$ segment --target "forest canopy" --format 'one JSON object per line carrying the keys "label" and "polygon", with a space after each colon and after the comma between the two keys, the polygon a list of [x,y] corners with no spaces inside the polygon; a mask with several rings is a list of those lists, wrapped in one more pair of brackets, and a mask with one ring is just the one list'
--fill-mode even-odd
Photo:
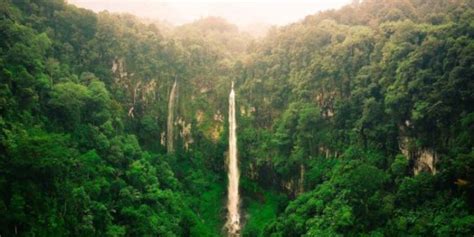
{"label": "forest canopy", "polygon": [[[474,2],[470,0],[357,0],[341,9],[319,12],[291,25],[271,28],[265,37],[257,40],[220,17],[208,17],[177,27],[148,22],[129,14],[97,13],[68,4],[63,0],[0,0],[0,236],[222,236],[225,217],[228,140],[228,99],[231,83],[235,83],[238,148],[243,236],[473,236],[474,227]],[[176,86],[175,106],[169,109],[174,82]],[[175,142],[174,152],[166,152],[169,138]],[[175,115],[171,123],[167,120],[170,112]]]}

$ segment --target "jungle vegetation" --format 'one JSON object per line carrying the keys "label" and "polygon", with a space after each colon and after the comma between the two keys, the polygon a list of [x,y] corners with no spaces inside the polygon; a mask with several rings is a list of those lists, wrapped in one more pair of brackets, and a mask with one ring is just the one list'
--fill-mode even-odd
{"label": "jungle vegetation", "polygon": [[[371,0],[357,1],[340,9],[316,13],[299,22],[270,29],[265,37],[257,40],[221,18],[211,17],[178,27],[169,27],[144,21],[132,15],[103,12],[97,13],[68,4],[63,0],[0,0],[0,236],[222,236],[225,219],[227,130],[227,100],[231,82],[235,81],[243,222],[243,236],[473,236],[474,229],[474,2],[470,0]],[[169,93],[175,80],[178,85],[175,128],[175,152],[166,152],[166,136]]]}

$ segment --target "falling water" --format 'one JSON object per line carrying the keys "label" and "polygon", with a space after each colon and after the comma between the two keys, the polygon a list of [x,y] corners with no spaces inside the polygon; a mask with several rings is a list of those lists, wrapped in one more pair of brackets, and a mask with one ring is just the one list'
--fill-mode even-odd
{"label": "falling water", "polygon": [[228,187],[228,201],[227,205],[228,213],[226,225],[228,232],[228,236],[239,236],[240,229],[239,196],[239,176],[240,176],[238,168],[237,147],[236,125],[235,110],[235,94],[233,86],[233,82],[231,92],[229,96],[229,151],[228,174],[228,178],[229,182]]}
{"label": "falling water", "polygon": [[170,153],[174,152],[174,133],[173,135],[174,129],[173,125],[174,121],[174,106],[175,102],[176,94],[177,81],[175,80],[169,96],[168,110],[167,129],[167,149],[168,153]]}

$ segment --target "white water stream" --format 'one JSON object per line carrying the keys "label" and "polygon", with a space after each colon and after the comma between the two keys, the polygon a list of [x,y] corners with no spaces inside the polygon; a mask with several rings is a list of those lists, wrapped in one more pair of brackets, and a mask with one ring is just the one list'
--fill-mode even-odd
{"label": "white water stream", "polygon": [[168,110],[167,127],[167,152],[170,153],[174,152],[174,108],[176,96],[176,93],[177,81],[175,80],[169,96]]}
{"label": "white water stream", "polygon": [[240,202],[239,191],[239,180],[240,176],[238,167],[237,146],[236,122],[235,113],[235,94],[232,82],[232,88],[229,97],[229,151],[228,174],[228,201],[227,205],[228,213],[227,219],[226,226],[228,232],[228,236],[240,236],[240,217],[239,206]]}

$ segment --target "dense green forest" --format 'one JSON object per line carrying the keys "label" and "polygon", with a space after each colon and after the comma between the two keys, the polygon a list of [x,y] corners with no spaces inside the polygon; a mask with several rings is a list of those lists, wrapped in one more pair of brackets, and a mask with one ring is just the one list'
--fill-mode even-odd
{"label": "dense green forest", "polygon": [[[0,236],[224,236],[228,137],[227,102],[231,81],[235,82],[236,92],[242,223],[242,236],[473,236],[474,226],[474,2],[470,0],[357,0],[341,9],[321,12],[290,25],[272,28],[264,38],[254,39],[223,19],[211,16],[176,28],[145,22],[131,15],[94,12],[67,4],[64,0],[0,0]],[[176,107],[169,111],[168,104],[174,81],[177,85]],[[170,111],[174,113],[173,136],[167,137],[167,118]],[[174,142],[174,152],[167,152],[166,143],[171,138]]]}

